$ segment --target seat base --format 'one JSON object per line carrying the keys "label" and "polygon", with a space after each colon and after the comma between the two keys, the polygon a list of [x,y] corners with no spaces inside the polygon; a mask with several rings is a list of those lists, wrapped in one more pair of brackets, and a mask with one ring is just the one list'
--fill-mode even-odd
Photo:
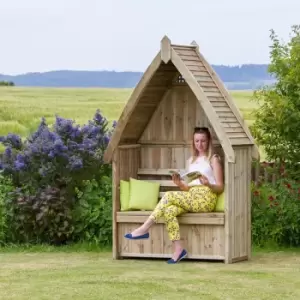
{"label": "seat base", "polygon": [[[185,213],[178,217],[180,227],[181,239],[183,247],[187,250],[188,254],[187,259],[221,260],[225,260],[225,240],[224,213]],[[124,238],[125,234],[131,232],[145,221],[151,213],[151,211],[128,211],[124,212],[117,212],[116,221],[117,219],[117,237],[116,241],[117,245],[117,258],[128,257],[155,258],[171,258],[173,251],[173,247],[172,243],[169,239],[165,226],[164,221],[160,220],[150,228],[150,238],[145,240],[129,240]]]}

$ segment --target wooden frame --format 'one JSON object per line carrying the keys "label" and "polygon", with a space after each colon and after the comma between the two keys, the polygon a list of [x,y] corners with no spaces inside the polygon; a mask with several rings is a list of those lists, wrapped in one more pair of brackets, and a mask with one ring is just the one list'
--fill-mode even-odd
{"label": "wooden frame", "polygon": [[[106,163],[112,162],[113,176],[113,258],[132,257],[171,257],[172,246],[168,238],[163,219],[151,228],[149,240],[126,240],[124,234],[131,231],[145,221],[150,211],[120,211],[120,180],[128,180],[132,178],[150,181],[154,180],[160,183],[160,191],[158,199],[164,195],[165,191],[176,189],[168,174],[170,168],[183,169],[191,150],[192,126],[208,126],[212,133],[214,146],[223,159],[225,183],[225,208],[223,212],[201,213],[202,214],[188,213],[178,216],[183,244],[188,249],[188,259],[202,259],[219,260],[230,263],[251,259],[251,178],[252,158],[259,158],[258,149],[251,134],[229,94],[220,80],[199,50],[198,45],[194,42],[190,45],[174,45],[166,35],[161,41],[161,49],[145,72],[126,105],[118,122],[104,156]],[[177,77],[181,77],[180,84],[175,84]]]}

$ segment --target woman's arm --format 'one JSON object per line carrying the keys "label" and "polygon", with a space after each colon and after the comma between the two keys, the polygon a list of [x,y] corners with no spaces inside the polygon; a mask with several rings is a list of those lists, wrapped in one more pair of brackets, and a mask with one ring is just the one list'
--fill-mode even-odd
{"label": "woman's arm", "polygon": [[180,181],[179,185],[178,185],[181,190],[184,191],[189,191],[190,187],[184,183],[185,182]]}
{"label": "woman's arm", "polygon": [[223,192],[224,190],[223,170],[219,157],[216,155],[214,155],[211,160],[211,165],[213,169],[214,176],[216,180],[216,184],[212,184],[208,183],[208,185],[213,191],[214,192],[219,194]]}

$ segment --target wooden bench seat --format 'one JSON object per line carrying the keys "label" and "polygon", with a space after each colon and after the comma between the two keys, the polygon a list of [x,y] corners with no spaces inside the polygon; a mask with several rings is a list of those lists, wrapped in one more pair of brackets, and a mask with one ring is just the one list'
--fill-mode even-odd
{"label": "wooden bench seat", "polygon": [[[180,226],[181,238],[183,245],[188,251],[190,259],[203,259],[224,260],[225,256],[225,233],[224,229],[225,225],[225,213],[220,212],[200,213],[189,213],[180,214],[178,218]],[[115,215],[116,229],[118,233],[118,240],[114,243],[118,245],[117,249],[119,257],[171,257],[173,249],[172,243],[169,239],[163,217],[151,227],[150,232],[151,238],[146,240],[129,240],[124,238],[125,234],[132,231],[143,223],[151,213],[151,211],[116,211]],[[180,190],[172,181],[170,175],[170,169],[147,169],[141,168],[137,170],[137,179],[156,182],[160,182],[160,188],[159,199],[168,191]]]}
{"label": "wooden bench seat", "polygon": [[[177,217],[180,224],[195,224],[220,225],[224,225],[225,219],[224,213],[216,213],[214,212],[210,213],[185,213]],[[151,211],[125,211],[123,212],[117,212],[117,223],[143,223],[148,217],[151,213]],[[164,223],[164,219],[160,219],[157,223]]]}
{"label": "wooden bench seat", "polygon": [[[147,169],[139,168],[138,171],[138,179],[144,180],[152,182],[158,182],[160,185],[159,199],[164,195],[166,191],[171,190],[179,190],[179,189],[170,178],[170,169]],[[209,212],[211,213],[185,213],[177,217],[180,224],[199,224],[220,225],[224,225],[225,221],[225,213]],[[116,219],[118,223],[143,223],[147,218],[150,215],[151,211],[126,211],[122,212],[120,211],[116,213]],[[164,219],[160,219],[158,223],[164,223]],[[179,169],[175,169],[181,172],[185,170]]]}

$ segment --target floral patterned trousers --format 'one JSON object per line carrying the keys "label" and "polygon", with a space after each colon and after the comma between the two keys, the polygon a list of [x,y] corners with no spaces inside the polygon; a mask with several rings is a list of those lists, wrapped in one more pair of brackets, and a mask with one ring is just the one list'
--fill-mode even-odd
{"label": "floral patterned trousers", "polygon": [[150,216],[156,223],[160,217],[164,218],[168,234],[171,241],[180,240],[180,231],[177,216],[183,213],[190,212],[209,212],[213,211],[216,205],[217,199],[217,195],[207,186],[200,185],[191,187],[189,191],[169,191],[165,193]]}

